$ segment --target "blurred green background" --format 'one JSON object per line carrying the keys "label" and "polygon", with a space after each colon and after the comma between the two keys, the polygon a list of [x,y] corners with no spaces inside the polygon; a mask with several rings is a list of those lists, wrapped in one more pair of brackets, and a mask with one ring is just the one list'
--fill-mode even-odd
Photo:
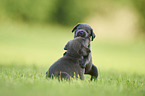
{"label": "blurred green background", "polygon": [[[0,7],[0,50],[0,60],[1,64],[6,63],[6,64],[11,63],[24,62],[27,64],[45,64],[43,65],[51,64],[60,57],[61,57],[64,51],[63,48],[67,41],[73,39],[73,34],[70,32],[75,24],[82,22],[89,24],[93,28],[96,35],[95,39],[92,43],[92,52],[94,64],[97,64],[99,67],[104,69],[107,65],[107,69],[114,68],[112,69],[128,70],[130,67],[130,70],[136,70],[144,67],[141,66],[145,64],[144,63],[144,49],[145,17],[145,0],[109,0],[105,1],[99,0],[86,1],[78,0],[70,0],[72,1],[64,0],[18,0],[1,0]],[[140,66],[136,66],[136,62],[137,63],[142,65]],[[118,68],[119,63],[122,68]],[[142,70],[138,70],[143,73],[145,73]]]}
{"label": "blurred green background", "polygon": [[[70,91],[68,87],[74,88],[78,88],[82,92],[81,88],[84,88],[87,93],[88,88],[82,85],[87,82],[80,82],[75,85],[67,85],[65,88],[62,83],[55,84],[55,81],[50,81],[53,83],[51,84],[46,81],[44,81],[45,77],[45,73],[51,65],[59,58],[63,56],[64,51],[63,49],[65,45],[69,40],[73,39],[73,33],[71,33],[72,28],[78,23],[86,23],[90,25],[93,29],[96,35],[95,40],[91,42],[91,50],[93,59],[93,63],[98,67],[99,71],[99,78],[98,83],[87,83],[93,90],[88,91],[94,93],[94,96],[96,95],[95,90],[96,86],[99,85],[98,89],[102,88],[108,92],[112,89],[117,92],[128,93],[137,90],[137,94],[139,93],[144,94],[145,92],[144,88],[145,70],[145,4],[145,0],[78,0],[0,0],[0,76],[1,74],[0,83],[1,88],[0,95],[5,95],[7,88],[16,90],[10,92],[16,96],[18,96],[13,92],[16,92],[18,87],[21,93],[22,89],[26,90],[23,93],[27,91],[31,91],[31,87],[35,85],[35,87],[29,95],[35,93],[36,96],[35,89],[39,90],[38,92],[40,95],[42,91],[43,93],[48,90],[46,84],[50,85],[49,88],[53,88],[51,91],[56,88],[58,91],[60,88],[67,90],[73,95]],[[114,85],[115,80],[119,80],[121,83]],[[41,84],[45,86],[40,89],[37,86],[37,83],[39,87]],[[132,76],[130,78],[130,74],[137,74]],[[64,95],[63,91],[57,93],[62,93]],[[75,90],[76,94],[79,91]],[[27,80],[28,85],[25,84]],[[103,88],[107,85],[106,89]],[[121,74],[127,74],[125,75],[119,75]],[[51,92],[49,93],[53,94],[55,93]],[[124,94],[119,96],[125,96]],[[80,85],[83,87],[78,87]],[[84,94],[85,96],[88,94]]]}

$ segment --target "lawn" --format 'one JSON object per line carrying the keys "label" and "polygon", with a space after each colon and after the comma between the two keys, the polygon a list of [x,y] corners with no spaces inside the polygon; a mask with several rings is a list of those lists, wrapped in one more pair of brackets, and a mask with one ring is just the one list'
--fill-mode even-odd
{"label": "lawn", "polygon": [[45,73],[48,69],[52,63],[62,56],[65,51],[63,49],[65,45],[69,40],[73,39],[73,35],[71,32],[71,28],[66,28],[57,26],[47,25],[31,25],[27,24],[7,23],[1,23],[0,26],[0,96],[59,96],[66,96],[64,95],[73,96],[106,96],[112,95],[113,96],[144,96],[145,94],[145,50],[145,41],[141,40],[116,41],[101,39],[96,38],[91,44],[93,63],[98,67],[99,71],[99,77],[97,81],[90,82],[90,75],[85,75],[85,80],[83,81],[74,79],[69,82],[64,81],[60,82],[56,80],[45,79]]}

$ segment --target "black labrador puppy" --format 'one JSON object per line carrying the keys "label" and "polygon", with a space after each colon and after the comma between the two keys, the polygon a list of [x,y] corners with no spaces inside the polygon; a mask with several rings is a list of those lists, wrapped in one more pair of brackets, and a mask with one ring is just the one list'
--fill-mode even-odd
{"label": "black labrador puppy", "polygon": [[[92,42],[95,37],[95,33],[94,33],[92,28],[87,24],[83,23],[79,23],[75,26],[74,27],[72,31],[73,33],[75,30],[74,37],[74,38],[79,37],[84,37],[82,38],[86,37],[90,38]],[[83,56],[83,59],[82,64],[84,68],[85,66],[85,74],[90,74],[91,76],[91,81],[92,79],[96,80],[98,76],[98,71],[97,67],[93,64],[92,63],[92,57],[90,52],[88,56]],[[90,51],[91,49],[89,44],[89,46]]]}
{"label": "black labrador puppy", "polygon": [[76,38],[75,38],[67,43],[65,47],[67,50],[66,54],[61,58],[58,60],[52,65],[51,65],[49,69],[46,73],[46,77],[51,77],[51,78],[55,77],[59,77],[60,79],[64,78],[65,79],[70,80],[70,77],[74,77],[74,72],[77,79],[79,74],[81,80],[82,79],[83,81],[84,77],[85,69],[80,66],[81,62],[79,61],[82,61],[82,56],[88,56],[89,52],[90,54],[90,48],[89,50],[88,46],[90,42],[89,38],[86,38],[78,37]]}

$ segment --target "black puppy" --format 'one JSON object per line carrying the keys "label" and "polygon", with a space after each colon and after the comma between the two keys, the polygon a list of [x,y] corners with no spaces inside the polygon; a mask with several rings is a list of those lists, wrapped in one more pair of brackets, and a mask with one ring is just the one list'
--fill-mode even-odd
{"label": "black puppy", "polygon": [[[75,30],[74,38],[79,37],[87,37],[91,39],[93,42],[93,40],[95,37],[95,35],[92,28],[88,25],[84,23],[79,23],[75,26],[74,27],[72,31],[73,33]],[[98,71],[97,67],[93,64],[92,63],[92,58],[91,53],[87,56],[83,56],[83,61],[82,62],[84,63],[82,63],[85,68],[85,74],[90,74],[91,76],[91,80],[94,79],[96,80],[98,76]],[[90,51],[91,49],[89,44],[89,46]]]}
{"label": "black puppy", "polygon": [[90,53],[90,49],[86,46],[88,46],[90,42],[89,38],[86,38],[78,37],[76,38],[75,38],[67,43],[65,47],[67,50],[66,54],[52,65],[47,72],[46,77],[51,77],[53,78],[54,76],[66,79],[69,79],[70,81],[70,77],[74,77],[74,76],[74,72],[76,76],[75,77],[78,78],[78,74],[82,80],[84,79],[84,75],[85,69],[83,68],[79,65],[82,60],[82,56],[86,56]]}

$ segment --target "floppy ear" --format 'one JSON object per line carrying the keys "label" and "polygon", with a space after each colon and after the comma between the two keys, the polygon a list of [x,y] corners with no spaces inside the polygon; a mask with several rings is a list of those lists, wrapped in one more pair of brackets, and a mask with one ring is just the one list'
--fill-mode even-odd
{"label": "floppy ear", "polygon": [[72,30],[73,33],[80,24],[79,22],[77,25],[76,24]]}
{"label": "floppy ear", "polygon": [[67,50],[69,45],[69,43],[68,41],[64,48],[64,50]]}
{"label": "floppy ear", "polygon": [[93,29],[91,29],[91,32],[92,42],[93,40],[96,36],[93,31]]}

